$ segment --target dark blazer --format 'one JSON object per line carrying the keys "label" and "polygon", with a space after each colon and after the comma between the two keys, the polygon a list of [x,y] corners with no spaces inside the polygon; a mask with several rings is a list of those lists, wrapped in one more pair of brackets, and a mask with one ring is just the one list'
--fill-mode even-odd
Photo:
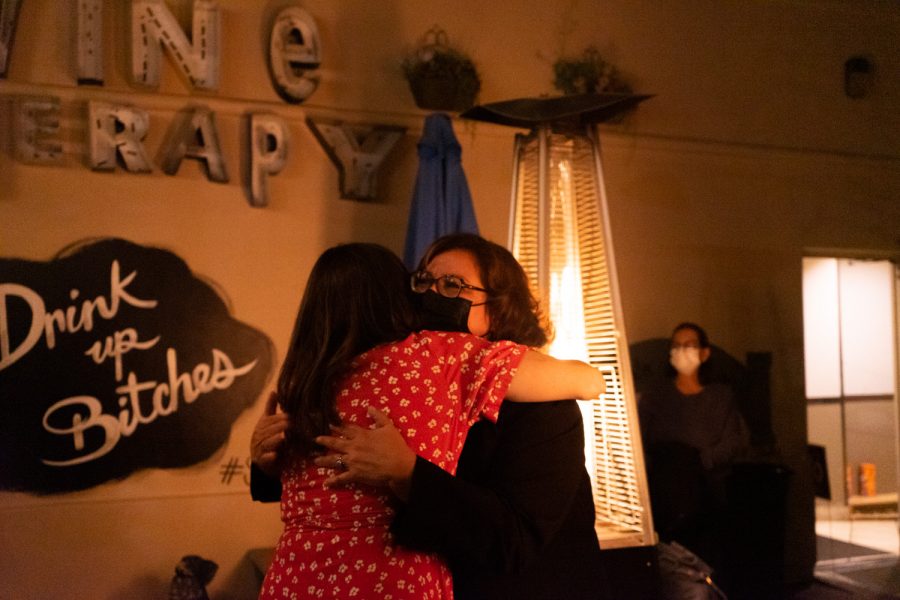
{"label": "dark blazer", "polygon": [[581,413],[574,401],[535,404],[503,403],[497,425],[482,420],[469,430],[456,478],[421,458],[417,459],[408,503],[401,507],[391,526],[399,544],[414,548],[435,551],[446,558],[453,574],[455,595],[459,600],[484,599],[595,599],[608,597],[600,550],[594,528],[594,509],[589,479],[584,467],[584,437]]}
{"label": "dark blazer", "polygon": [[[419,456],[413,474],[409,501],[400,508],[391,527],[398,543],[414,549],[439,552],[448,562],[454,578],[456,600],[493,599],[599,599],[608,597],[600,550],[594,530],[594,509],[589,479],[584,467],[584,438],[581,414],[574,401],[535,404],[503,403],[497,425],[482,420],[471,429],[465,443],[456,478]],[[251,493],[256,500],[277,499],[280,486],[256,470],[251,477]]]}

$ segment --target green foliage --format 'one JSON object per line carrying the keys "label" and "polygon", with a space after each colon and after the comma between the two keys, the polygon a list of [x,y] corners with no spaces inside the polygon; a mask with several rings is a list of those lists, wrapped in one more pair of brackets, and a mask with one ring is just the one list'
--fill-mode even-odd
{"label": "green foliage", "polygon": [[473,62],[467,55],[451,47],[446,44],[446,33],[435,27],[426,35],[426,39],[430,38],[433,42],[422,46],[403,60],[402,67],[404,75],[409,83],[419,107],[432,110],[464,110],[472,106],[481,86],[481,80]]}
{"label": "green foliage", "polygon": [[559,59],[553,64],[554,78],[554,87],[567,95],[571,94],[612,92],[617,93],[631,93],[631,88],[622,78],[620,74],[614,66],[602,58],[598,50],[594,47],[588,47],[581,56]]}
{"label": "green foliage", "polygon": [[417,79],[448,79],[456,81],[457,86],[461,93],[476,93],[480,90],[481,81],[473,62],[464,54],[452,48],[436,48],[431,50],[424,50],[404,59],[402,67],[406,78],[410,83]]}

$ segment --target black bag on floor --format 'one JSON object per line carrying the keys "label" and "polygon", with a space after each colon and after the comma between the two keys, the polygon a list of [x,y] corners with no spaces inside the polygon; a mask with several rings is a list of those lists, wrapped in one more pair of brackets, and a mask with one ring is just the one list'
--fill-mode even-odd
{"label": "black bag on floor", "polygon": [[674,542],[661,542],[657,545],[661,590],[661,597],[665,600],[727,600],[726,596],[713,580],[711,568],[699,557],[683,546]]}

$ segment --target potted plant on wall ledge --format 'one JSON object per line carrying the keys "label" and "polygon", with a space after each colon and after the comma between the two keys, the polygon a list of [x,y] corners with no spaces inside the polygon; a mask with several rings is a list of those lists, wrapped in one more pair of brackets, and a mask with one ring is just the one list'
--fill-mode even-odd
{"label": "potted plant on wall ledge", "polygon": [[632,89],[622,78],[618,70],[610,63],[603,59],[596,47],[591,46],[585,49],[580,56],[559,58],[553,65],[554,77],[554,87],[566,95],[589,93],[631,93]]}
{"label": "potted plant on wall ledge", "polygon": [[[553,65],[554,79],[554,87],[565,95],[586,94],[631,94],[633,91],[630,85],[626,83],[614,65],[603,59],[596,47],[590,46],[583,51],[580,56],[559,58]],[[630,112],[634,111],[632,107],[608,119],[606,123],[622,123]]]}
{"label": "potted plant on wall ledge", "polygon": [[447,34],[440,28],[436,26],[426,33],[424,43],[404,60],[402,64],[404,75],[409,84],[417,106],[424,110],[461,112],[473,106],[481,85],[480,78],[472,60],[464,53],[450,46],[447,41]]}

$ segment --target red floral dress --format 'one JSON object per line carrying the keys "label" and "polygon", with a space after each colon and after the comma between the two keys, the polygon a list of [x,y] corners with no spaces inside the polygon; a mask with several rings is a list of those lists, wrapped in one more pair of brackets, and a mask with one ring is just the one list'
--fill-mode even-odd
{"label": "red floral dress", "polygon": [[[452,599],[452,583],[449,571],[436,555],[413,552],[394,545],[388,527],[394,513],[394,499],[383,489],[358,484],[339,489],[325,489],[324,482],[331,470],[317,467],[308,458],[295,460],[282,474],[283,489],[281,507],[284,529],[262,587],[260,598],[341,598],[397,600]],[[372,421],[366,411],[369,404],[387,413],[416,453],[453,474],[469,428],[480,418],[496,419],[502,399],[526,348],[508,341],[492,343],[469,334],[425,331],[416,333],[401,342],[379,346],[356,358],[352,370],[339,387],[337,405],[342,421],[368,427]]]}

